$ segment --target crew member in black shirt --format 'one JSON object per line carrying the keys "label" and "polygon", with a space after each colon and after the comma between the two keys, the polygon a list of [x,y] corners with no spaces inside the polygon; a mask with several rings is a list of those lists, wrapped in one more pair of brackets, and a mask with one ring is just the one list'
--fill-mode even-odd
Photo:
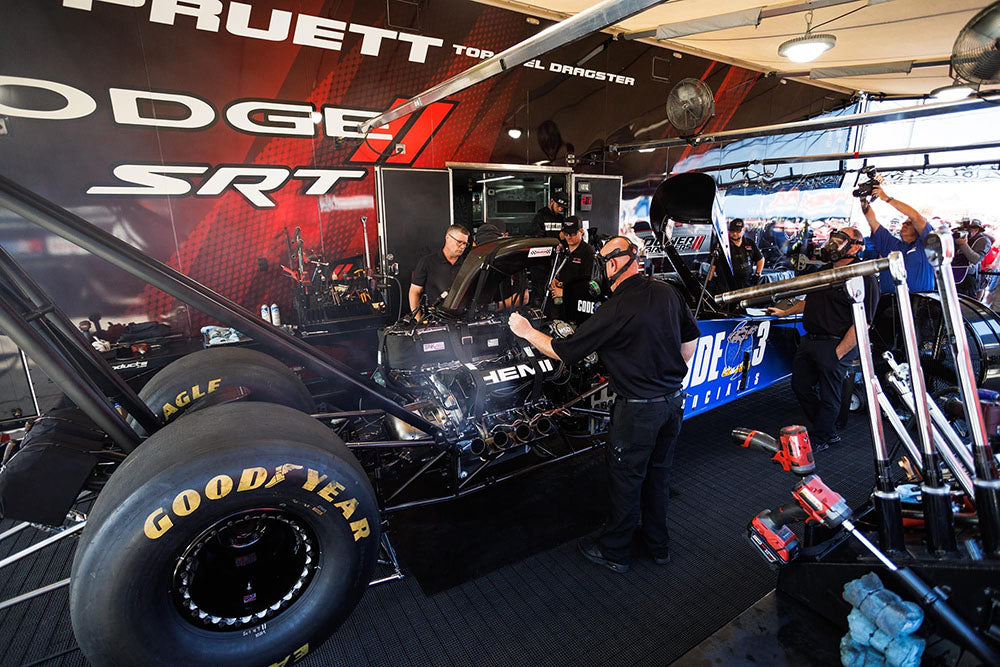
{"label": "crew member in black shirt", "polygon": [[594,264],[594,250],[583,238],[583,231],[580,219],[576,216],[570,216],[563,225],[562,233],[569,250],[564,263],[554,280],[553,289],[553,298],[562,300],[562,308],[559,314],[562,319],[579,324],[593,312],[593,303],[588,289]]}
{"label": "crew member in black shirt", "polygon": [[[851,361],[858,356],[857,339],[852,312],[853,301],[848,297],[842,283],[810,294],[804,299],[788,309],[768,308],[768,314],[782,316],[803,313],[802,324],[807,333],[800,341],[794,357],[791,385],[799,403],[811,425],[810,434],[814,451],[822,451],[841,440],[835,429],[835,421],[840,410],[842,387]],[[828,242],[821,252],[821,257],[829,262],[821,270],[844,266],[860,261],[857,255],[864,247],[864,238],[857,228],[847,227],[831,234]],[[873,317],[880,293],[878,278],[873,275],[865,277],[865,305],[869,323]]]}
{"label": "crew member in black shirt", "polygon": [[699,330],[693,316],[677,290],[669,284],[638,275],[637,247],[625,237],[616,237],[607,242],[595,258],[603,267],[613,294],[569,337],[555,340],[532,327],[529,321],[514,312],[509,320],[510,329],[549,357],[571,365],[596,350],[611,375],[611,386],[617,395],[613,406],[607,458],[610,503],[609,516],[596,539],[582,538],[579,547],[585,557],[616,572],[628,572],[631,540],[641,518],[641,536],[657,565],[669,563],[668,534],[666,518],[669,479],[675,443],[680,430],[683,412],[682,382],[696,347]]}
{"label": "crew member in black shirt", "polygon": [[408,298],[411,311],[418,320],[420,316],[420,301],[423,294],[428,305],[436,305],[442,296],[450,287],[461,265],[461,259],[469,244],[469,231],[461,225],[452,225],[447,228],[442,250],[426,255],[420,259],[413,273]]}
{"label": "crew member in black shirt", "polygon": [[730,288],[734,290],[757,285],[764,266],[764,258],[756,244],[744,234],[744,221],[738,217],[730,221],[728,226],[731,258],[735,284]]}
{"label": "crew member in black shirt", "polygon": [[568,202],[565,193],[562,189],[557,188],[552,191],[548,206],[541,209],[537,212],[532,220],[530,236],[555,236],[562,224],[568,208]]}

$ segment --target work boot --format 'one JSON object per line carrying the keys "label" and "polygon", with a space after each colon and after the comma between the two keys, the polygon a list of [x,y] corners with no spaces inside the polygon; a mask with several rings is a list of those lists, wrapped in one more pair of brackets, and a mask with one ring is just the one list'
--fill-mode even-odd
{"label": "work boot", "polygon": [[605,558],[596,542],[587,538],[581,538],[577,544],[579,550],[589,561],[607,568],[616,573],[627,573],[631,567],[626,563],[619,563]]}

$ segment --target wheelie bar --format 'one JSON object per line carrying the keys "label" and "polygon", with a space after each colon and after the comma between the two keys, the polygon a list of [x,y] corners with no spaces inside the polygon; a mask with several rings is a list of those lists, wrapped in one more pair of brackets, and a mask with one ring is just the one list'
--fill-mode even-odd
{"label": "wheelie bar", "polygon": [[989,558],[1000,558],[1000,477],[987,435],[963,322],[959,309],[959,300],[951,265],[955,250],[952,234],[941,230],[936,230],[928,236],[924,243],[926,254],[935,271],[943,318],[948,334],[948,345],[951,350],[962,397],[966,420],[972,437],[975,468],[975,498],[984,550]]}
{"label": "wheelie bar", "polygon": [[[958,551],[954,532],[953,517],[948,488],[943,482],[939,465],[939,455],[935,445],[932,424],[926,400],[913,400],[913,407],[917,423],[922,452],[924,482],[921,486],[928,550],[936,554]],[[926,396],[926,388],[919,353],[919,346],[902,257],[900,253],[894,260],[890,260],[889,267],[895,287],[897,306],[899,310],[901,327],[909,365],[912,393],[914,397]],[[949,502],[941,502],[942,498]]]}
{"label": "wheelie bar", "polygon": [[[883,549],[893,552],[905,552],[901,500],[891,478],[889,457],[878,398],[878,391],[868,332],[868,321],[865,308],[865,280],[859,277],[848,279],[844,286],[848,296],[853,302],[852,311],[867,401],[869,424],[873,443],[876,484],[873,499],[878,521],[879,540]],[[892,253],[889,258],[890,265],[903,263],[901,253]]]}

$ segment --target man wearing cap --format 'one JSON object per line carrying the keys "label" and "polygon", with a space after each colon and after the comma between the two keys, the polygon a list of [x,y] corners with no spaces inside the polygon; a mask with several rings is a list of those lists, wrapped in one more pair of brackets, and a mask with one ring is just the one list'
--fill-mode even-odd
{"label": "man wearing cap", "polygon": [[[966,220],[962,221],[960,228],[954,238],[956,254],[955,259],[955,277],[958,292],[978,300],[980,289],[980,264],[993,245],[993,240],[984,233],[984,226],[978,219]],[[985,289],[987,281],[983,280],[981,286]],[[958,267],[959,259],[965,267]]]}
{"label": "man wearing cap", "polygon": [[463,256],[469,245],[469,231],[461,225],[451,225],[446,230],[443,249],[424,256],[418,262],[412,276],[408,297],[411,312],[416,319],[420,319],[420,298],[424,295],[427,305],[435,306],[450,287],[461,265]]}
{"label": "man wearing cap", "polygon": [[570,216],[563,225],[561,235],[568,247],[568,253],[560,270],[554,279],[552,295],[555,301],[562,300],[562,308],[559,315],[562,319],[578,324],[587,318],[594,310],[588,287],[590,282],[594,261],[594,250],[583,238],[584,234],[580,219],[576,216]]}
{"label": "man wearing cap", "polygon": [[539,210],[533,218],[529,236],[554,236],[560,229],[568,208],[568,202],[565,192],[560,188],[553,188],[548,206]]}
{"label": "man wearing cap", "polygon": [[666,516],[673,451],[682,424],[684,396],[680,388],[699,338],[699,327],[679,291],[669,284],[639,275],[637,247],[625,236],[610,239],[595,256],[610,284],[611,297],[569,337],[554,340],[517,313],[510,315],[509,329],[547,356],[571,365],[595,351],[609,372],[616,397],[612,410],[606,459],[610,504],[607,520],[594,539],[584,538],[578,545],[584,557],[617,573],[628,572],[632,539],[637,529],[655,564],[666,565],[670,560]]}
{"label": "man wearing cap", "polygon": [[738,217],[730,221],[728,226],[731,258],[734,277],[734,284],[731,289],[740,289],[758,284],[764,265],[764,258],[756,244],[744,234],[744,221]]}

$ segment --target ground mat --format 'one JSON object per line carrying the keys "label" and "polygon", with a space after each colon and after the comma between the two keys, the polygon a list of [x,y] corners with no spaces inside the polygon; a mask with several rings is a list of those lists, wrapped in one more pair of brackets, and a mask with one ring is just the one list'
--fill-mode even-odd
{"label": "ground mat", "polygon": [[[636,553],[630,573],[620,576],[585,560],[574,548],[572,533],[587,531],[601,519],[603,499],[586,488],[601,479],[600,452],[580,471],[586,460],[561,462],[540,471],[537,483],[529,475],[468,498],[476,507],[440,505],[424,509],[416,522],[393,517],[394,531],[411,530],[412,541],[449,544],[455,555],[437,546],[430,554],[444,560],[437,568],[464,582],[427,596],[415,576],[371,588],[335,635],[297,663],[295,667],[444,665],[516,667],[668,665],[773,590],[776,577],[745,541],[745,525],[757,511],[789,502],[796,479],[762,456],[732,444],[728,431],[735,426],[754,427],[773,434],[780,427],[803,419],[786,382],[685,422],[677,449],[671,484],[680,494],[671,499],[669,514],[673,562],[662,568]],[[66,587],[0,612],[0,665],[78,666],[87,662],[75,646],[69,621]],[[852,415],[843,442],[816,456],[819,475],[855,507],[866,498],[874,479],[871,442],[864,414]],[[69,576],[73,545],[71,538],[0,571],[0,600]],[[559,529],[566,532],[550,538],[551,545],[521,557],[490,555],[499,545],[538,542]],[[46,534],[31,527],[0,543],[0,559]],[[408,545],[404,555],[412,576],[420,563],[418,550]],[[535,487],[547,485],[575,492],[550,492]],[[746,655],[736,664],[754,664],[753,656]],[[566,527],[570,516],[578,517],[576,527]],[[14,524],[0,520],[0,533]],[[483,572],[469,580],[468,570]],[[550,509],[561,502],[566,509]]]}
{"label": "ground mat", "polygon": [[394,513],[390,519],[390,535],[407,572],[415,576],[423,592],[430,595],[579,537],[595,529],[604,518],[606,495],[602,448],[545,467],[509,481],[459,499],[431,506]]}

